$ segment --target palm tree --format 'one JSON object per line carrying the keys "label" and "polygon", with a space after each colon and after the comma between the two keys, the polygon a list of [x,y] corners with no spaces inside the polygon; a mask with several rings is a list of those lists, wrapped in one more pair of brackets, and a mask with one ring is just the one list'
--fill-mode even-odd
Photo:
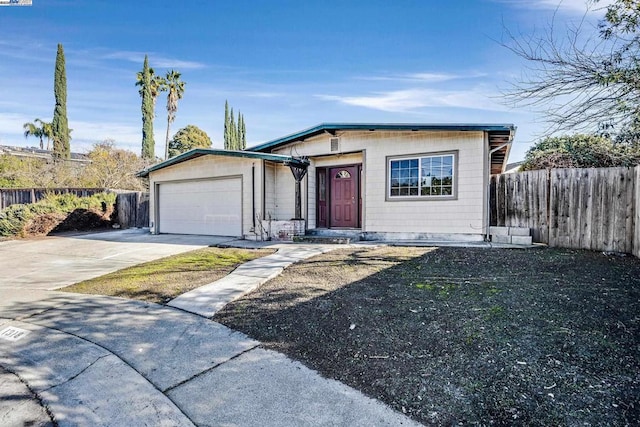
{"label": "palm tree", "polygon": [[[40,149],[43,149],[43,136],[45,136],[42,127],[39,127],[35,124],[30,122],[23,124],[24,134],[25,138],[28,138],[30,136],[38,137],[40,140]],[[34,120],[38,121],[39,119]]]}
{"label": "palm tree", "polygon": [[167,72],[165,79],[166,90],[168,91],[167,98],[167,109],[168,115],[165,148],[165,159],[168,159],[168,149],[170,129],[170,125],[175,119],[176,111],[177,113],[178,102],[182,97],[184,92],[185,82],[180,80],[181,73],[171,70]]}
{"label": "palm tree", "polygon": [[[159,93],[167,90],[166,82],[163,77],[155,74],[153,68],[149,68],[151,79],[151,93],[153,102],[154,110]],[[142,86],[142,71],[139,72],[137,72],[137,80],[135,85],[140,86],[139,93],[141,97],[143,89]]]}
{"label": "palm tree", "polygon": [[[50,151],[50,142],[52,137],[53,139],[53,127],[51,122],[45,122],[38,118],[34,120],[40,124],[40,128],[42,132],[42,136],[45,136],[47,139],[47,145],[46,149]],[[42,141],[41,143],[41,149],[42,147]],[[70,131],[68,132],[71,132],[71,128]]]}

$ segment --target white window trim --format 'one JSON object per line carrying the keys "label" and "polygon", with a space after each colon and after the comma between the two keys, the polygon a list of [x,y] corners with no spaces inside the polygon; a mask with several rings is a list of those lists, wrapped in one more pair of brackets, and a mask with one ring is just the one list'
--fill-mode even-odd
{"label": "white window trim", "polygon": [[[420,201],[453,200],[457,200],[458,150],[453,151],[424,153],[398,156],[388,156],[386,159],[386,201]],[[422,178],[422,173],[421,160],[424,158],[445,156],[449,155],[453,156],[452,166],[453,170],[452,177],[452,195],[391,195],[391,161],[413,160],[417,159],[419,164],[418,169],[418,190],[420,193],[420,185]]]}

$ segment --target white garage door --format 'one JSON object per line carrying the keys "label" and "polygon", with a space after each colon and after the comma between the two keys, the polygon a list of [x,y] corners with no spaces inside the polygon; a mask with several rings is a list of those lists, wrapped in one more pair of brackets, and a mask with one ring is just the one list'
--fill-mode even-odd
{"label": "white garage door", "polygon": [[160,233],[213,235],[228,236],[242,236],[241,223],[241,178],[226,178],[224,179],[189,181],[160,184],[158,194],[158,224]]}

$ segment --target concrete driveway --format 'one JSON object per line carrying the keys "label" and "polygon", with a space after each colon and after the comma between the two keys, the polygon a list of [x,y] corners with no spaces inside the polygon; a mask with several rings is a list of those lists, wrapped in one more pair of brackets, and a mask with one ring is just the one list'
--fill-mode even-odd
{"label": "concrete driveway", "polygon": [[233,240],[229,237],[178,235],[152,235],[146,230],[136,229],[70,236],[45,237],[34,239],[0,242],[0,289],[39,289],[52,290],[148,261],[200,248]]}

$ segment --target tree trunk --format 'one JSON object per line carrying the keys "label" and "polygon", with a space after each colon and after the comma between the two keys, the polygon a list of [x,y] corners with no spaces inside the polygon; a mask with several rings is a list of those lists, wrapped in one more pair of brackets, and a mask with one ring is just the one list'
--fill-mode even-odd
{"label": "tree trunk", "polygon": [[171,120],[170,122],[170,117],[168,117],[167,124],[166,138],[165,145],[165,151],[164,160],[167,160],[168,158],[168,148],[169,138],[170,126]]}

